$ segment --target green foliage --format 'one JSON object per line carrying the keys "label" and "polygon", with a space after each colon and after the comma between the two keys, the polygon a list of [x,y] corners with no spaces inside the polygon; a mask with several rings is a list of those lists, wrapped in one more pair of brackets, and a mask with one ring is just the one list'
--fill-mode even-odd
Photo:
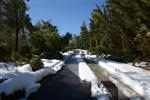
{"label": "green foliage", "polygon": [[[24,44],[23,41],[28,41],[26,37],[25,28],[26,30],[26,31],[30,32],[32,28],[32,24],[31,24],[29,15],[26,14],[26,12],[28,9],[26,4],[24,0],[1,0],[0,3],[0,37],[1,53],[2,53],[1,60],[7,60],[5,61],[11,60],[15,61],[31,57],[29,44]],[[22,39],[22,35],[24,36]]]}
{"label": "green foliage", "polygon": [[54,53],[51,53],[50,59],[56,59],[63,60],[63,55],[61,53],[57,52],[52,52]]}
{"label": "green foliage", "polygon": [[[80,35],[73,40],[76,40],[72,42],[77,46],[75,47],[82,46],[81,48],[90,50],[90,51],[95,53],[99,55],[103,54],[108,54],[112,55],[108,58],[117,60],[121,59],[125,61],[125,62],[130,61],[132,61],[138,58],[139,59],[149,61],[150,53],[150,32],[150,14],[148,10],[149,8],[150,10],[150,4],[149,0],[107,0],[105,5],[102,7],[97,6],[97,9],[94,9],[91,14],[90,23],[89,27],[90,26],[88,34],[87,33],[84,23],[83,25],[82,23]],[[87,43],[86,45],[86,40],[88,41]]]}
{"label": "green foliage", "polygon": [[15,41],[12,42],[15,42],[15,51],[18,51],[19,45],[18,46],[19,42],[19,35],[21,30],[25,28],[29,28],[25,26],[29,26],[30,21],[28,15],[26,13],[27,9],[28,9],[24,0],[1,0],[0,5],[0,16],[1,14],[0,22],[1,22],[0,24],[3,23],[3,25],[0,25],[0,26],[4,27],[8,27],[5,29],[10,29],[11,33],[13,33],[15,36]]}
{"label": "green foliage", "polygon": [[[58,31],[56,26],[52,25],[52,23],[48,21],[43,21],[42,19],[42,21],[37,23],[33,28],[30,29],[33,30],[29,32],[31,32],[28,36],[23,28],[22,32],[23,33],[19,35],[19,48],[17,52],[15,50],[13,40],[14,42],[14,35],[6,32],[12,32],[10,31],[1,31],[0,38],[1,43],[0,50],[1,51],[0,56],[0,60],[5,60],[7,61],[8,59],[13,61],[17,61],[19,65],[23,63],[21,62],[29,62],[35,54],[36,55],[42,55],[43,58],[52,59],[62,59],[63,57],[60,53],[60,51],[66,50],[66,49],[70,43],[72,37],[71,33],[66,33],[66,35],[62,36],[59,35]],[[7,37],[10,36],[12,37]]]}
{"label": "green foliage", "polygon": [[132,61],[136,59],[144,60],[149,61],[150,59],[150,15],[149,11],[150,7],[150,1],[148,0],[107,0],[105,5],[102,7],[97,6],[97,8],[92,11],[90,21],[89,30],[83,20],[83,22],[80,28],[81,30],[79,36],[72,36],[71,33],[67,33],[63,36],[60,36],[57,27],[53,25],[50,21],[46,21],[42,20],[32,27],[30,16],[25,13],[28,9],[25,0],[1,0],[0,5],[0,60],[28,61],[35,55],[40,55],[42,54],[44,58],[50,58],[48,59],[56,58],[61,59],[62,55],[58,52],[76,48],[87,49],[91,51],[91,52],[99,55],[104,54],[110,54],[109,59],[128,61]]}
{"label": "green foliage", "polygon": [[30,65],[31,65],[33,71],[35,71],[41,69],[43,66],[43,64],[40,57],[38,56],[34,56],[34,58],[30,61]]}
{"label": "green foliage", "polygon": [[88,30],[84,21],[83,22],[81,28],[80,26],[81,29],[80,34],[81,36],[79,38],[80,42],[79,43],[79,48],[86,49],[87,49],[89,45],[88,41],[89,43],[88,39],[89,35]]}
{"label": "green foliage", "polygon": [[72,41],[71,42],[72,38],[72,34],[68,32],[61,38],[61,43],[63,50],[62,48],[63,52],[70,50],[70,44]]}
{"label": "green foliage", "polygon": [[[40,55],[42,54],[44,58],[48,58],[50,59],[55,58],[62,59],[62,55],[59,52],[67,49],[70,44],[72,37],[71,33],[66,33],[66,35],[62,36],[59,35],[57,27],[53,25],[50,21],[46,21],[42,20],[37,23],[37,24],[33,26],[31,22],[31,20],[29,16],[26,12],[28,9],[25,0],[1,0],[0,3],[0,60],[4,61],[11,60],[16,61],[20,64],[23,62],[29,62],[35,54],[36,55]],[[35,62],[37,61],[33,61],[33,63]]]}
{"label": "green foliage", "polygon": [[96,47],[92,47],[94,48],[90,48],[89,51],[93,53],[98,55],[105,54],[109,54],[109,53],[107,48]]}
{"label": "green foliage", "polygon": [[12,61],[16,61],[20,60],[21,57],[18,52],[12,51],[12,56],[11,57]]}
{"label": "green foliage", "polygon": [[[31,35],[30,33],[30,39],[32,50],[32,54],[35,55],[41,55],[39,54],[43,53],[43,57],[46,58],[57,58],[57,56],[60,56],[59,53],[63,48],[63,46],[67,46],[65,45],[67,44],[63,45],[63,42],[65,42],[64,40],[58,33],[57,27],[52,25],[52,23],[48,21],[40,21],[42,22],[38,22],[35,27],[35,33],[34,31]],[[68,39],[71,36],[68,36],[71,34],[67,34],[69,35],[65,37],[63,37]],[[68,42],[70,40],[65,40]]]}
{"label": "green foliage", "polygon": [[11,51],[10,47],[6,44],[7,45],[1,44],[0,47],[0,61],[5,61],[10,60],[11,52]]}
{"label": "green foliage", "polygon": [[37,55],[41,53],[42,51],[43,53],[46,48],[46,43],[44,42],[46,42],[44,38],[43,34],[40,33],[42,32],[35,32],[31,34],[30,37],[30,41],[32,49],[33,56],[35,53]]}
{"label": "green foliage", "polygon": [[31,47],[27,46],[29,45],[24,45],[22,46],[21,46],[19,50],[19,54],[21,57],[30,59],[32,57],[31,54]]}
{"label": "green foliage", "polygon": [[141,59],[148,61],[150,61],[150,45],[149,47],[150,43],[150,34],[148,33],[144,34],[143,33],[143,37],[142,35],[138,35],[136,38],[137,44],[138,42],[137,48],[140,52]]}

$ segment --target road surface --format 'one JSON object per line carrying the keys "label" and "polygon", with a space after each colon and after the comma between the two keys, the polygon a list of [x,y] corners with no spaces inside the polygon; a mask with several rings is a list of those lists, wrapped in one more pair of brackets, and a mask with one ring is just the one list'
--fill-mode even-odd
{"label": "road surface", "polygon": [[[90,84],[86,82],[81,81],[77,75],[76,75],[78,72],[78,63],[77,59],[71,58],[66,61],[66,66],[59,72],[55,75],[50,75],[46,77],[40,81],[41,85],[41,88],[35,93],[31,95],[28,99],[29,100],[96,100],[96,99],[91,97],[90,86]],[[70,67],[70,64],[73,64],[73,66],[71,65]],[[69,69],[68,67],[69,65]],[[72,66],[72,70],[71,68]]]}

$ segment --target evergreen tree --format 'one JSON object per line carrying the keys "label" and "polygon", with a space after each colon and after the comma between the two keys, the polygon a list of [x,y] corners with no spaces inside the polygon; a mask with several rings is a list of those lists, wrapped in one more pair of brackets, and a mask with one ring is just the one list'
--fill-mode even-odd
{"label": "evergreen tree", "polygon": [[15,34],[15,51],[18,51],[18,46],[19,34],[22,28],[23,30],[24,26],[27,14],[26,16],[26,13],[27,7],[24,0],[1,0],[0,4],[1,12],[0,11],[1,15],[1,19],[0,19],[7,27],[11,28],[12,32],[16,33]]}
{"label": "evergreen tree", "polygon": [[[150,14],[147,9],[150,9],[150,1],[148,0],[107,0],[105,5],[102,7],[97,6],[97,8],[92,11],[91,16],[89,33],[86,29],[84,24],[82,24],[81,29],[80,36],[76,39],[77,43],[82,47],[80,48],[88,49],[98,54],[104,53],[107,54],[111,54],[112,57],[119,59],[123,59],[126,61],[128,61],[136,59],[146,60],[148,61],[150,53],[150,41],[150,37],[149,33],[150,29]],[[87,42],[89,43],[87,45],[86,41]]]}
{"label": "evergreen tree", "polygon": [[83,21],[82,26],[79,28],[81,28],[80,33],[81,37],[80,35],[80,48],[84,49],[88,49],[89,45],[88,41],[89,43],[88,37],[89,39],[89,33],[85,23],[85,21]]}
{"label": "evergreen tree", "polygon": [[42,54],[43,53],[44,53],[44,57],[47,58],[56,58],[59,54],[59,53],[62,49],[61,36],[59,35],[57,27],[53,25],[50,21],[45,21],[43,20],[39,22],[35,25],[34,30],[34,32],[30,34],[30,40],[32,49],[32,53],[38,55]]}

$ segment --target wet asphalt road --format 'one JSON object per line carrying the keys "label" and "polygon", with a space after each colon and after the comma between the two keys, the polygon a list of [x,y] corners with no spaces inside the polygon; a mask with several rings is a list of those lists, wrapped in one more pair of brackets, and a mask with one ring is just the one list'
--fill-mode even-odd
{"label": "wet asphalt road", "polygon": [[[77,76],[76,74],[78,71],[78,64],[77,59],[75,59],[71,57],[71,59],[70,57],[66,63],[66,67],[65,65],[64,68],[55,75],[50,75],[42,79],[42,81],[40,81],[41,85],[41,88],[35,93],[30,96],[27,100],[96,100],[96,99],[91,97],[90,86],[90,84],[86,82],[81,81]],[[73,70],[67,67],[70,66],[71,68],[70,64],[73,64]]]}

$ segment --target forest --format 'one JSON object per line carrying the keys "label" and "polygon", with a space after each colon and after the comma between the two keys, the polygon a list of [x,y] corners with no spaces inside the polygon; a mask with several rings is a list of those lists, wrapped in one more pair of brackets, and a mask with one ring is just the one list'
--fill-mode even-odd
{"label": "forest", "polygon": [[0,3],[0,61],[28,61],[35,57],[34,55],[42,56],[46,58],[62,58],[60,51],[64,51],[77,48],[89,50],[91,52],[95,54],[100,55],[104,54],[109,55],[108,59],[115,60],[123,62],[136,61],[134,62],[141,61],[150,61],[150,14],[148,11],[150,8],[150,1],[148,0],[107,0],[103,6],[95,5],[97,7],[91,13],[89,28],[83,20],[82,26],[81,24],[80,34],[74,36],[69,32],[62,36],[56,26],[54,26],[52,22],[46,20],[42,20],[33,25],[31,21],[30,15],[26,13],[29,9],[28,5],[25,3],[31,1],[17,0],[1,0]]}
{"label": "forest", "polygon": [[80,35],[75,37],[72,46],[77,47],[84,49],[86,49],[98,55],[104,54],[108,54],[111,56],[107,59],[115,60],[123,62],[136,61],[134,62],[141,61],[150,61],[150,11],[149,13],[150,5],[150,1],[148,0],[107,0],[105,5],[101,6],[97,5],[97,9],[94,9],[91,13],[90,23],[88,28],[85,22],[82,23],[81,28]]}
{"label": "forest", "polygon": [[58,31],[57,26],[54,26],[50,20],[42,20],[38,22],[34,25],[32,24],[30,16],[26,13],[29,8],[30,7],[25,3],[30,1],[18,0],[1,0],[0,3],[0,60],[3,61],[13,61],[24,62],[28,62],[37,55],[36,56],[50,59],[55,58],[62,59],[62,54],[61,56],[60,51],[64,51],[65,49],[72,37],[72,34],[68,32],[65,35],[61,36]]}

